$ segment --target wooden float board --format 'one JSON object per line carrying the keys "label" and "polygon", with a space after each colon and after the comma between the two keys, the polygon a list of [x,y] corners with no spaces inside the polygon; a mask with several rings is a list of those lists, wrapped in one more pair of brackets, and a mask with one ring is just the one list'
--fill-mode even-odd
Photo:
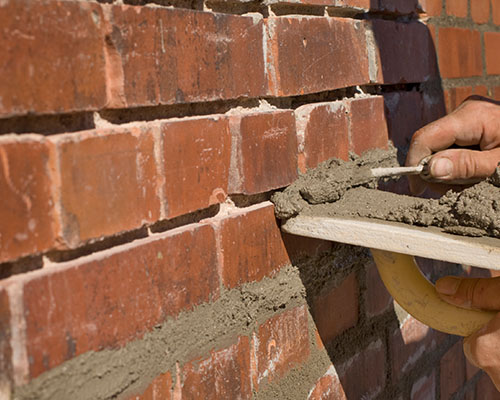
{"label": "wooden float board", "polygon": [[500,270],[500,239],[488,237],[469,237],[445,233],[440,228],[432,227],[419,227],[401,223],[364,218],[329,217],[300,215],[286,221],[282,226],[282,230],[291,234],[384,250],[461,264],[491,269]]}

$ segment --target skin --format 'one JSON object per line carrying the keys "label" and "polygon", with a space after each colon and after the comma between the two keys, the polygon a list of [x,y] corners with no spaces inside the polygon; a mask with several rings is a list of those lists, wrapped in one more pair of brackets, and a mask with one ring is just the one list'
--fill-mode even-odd
{"label": "skin", "polygon": [[[440,184],[425,182],[416,176],[410,180],[410,190],[416,194],[421,194],[427,186],[442,192],[451,187],[445,183],[454,180],[468,180],[472,178],[484,179],[493,173],[500,160],[500,103],[478,96],[469,98],[450,114],[424,127],[415,133],[412,139],[406,162],[408,166],[417,165],[422,158],[434,154],[429,163],[430,175],[439,180]],[[436,281],[436,289],[443,300],[460,307],[467,308],[500,311],[500,278],[473,278],[445,277]],[[464,353],[471,363],[482,369],[489,375],[496,387],[500,392],[500,312],[486,326],[463,341]],[[480,150],[448,149],[451,145],[466,146],[478,146]]]}

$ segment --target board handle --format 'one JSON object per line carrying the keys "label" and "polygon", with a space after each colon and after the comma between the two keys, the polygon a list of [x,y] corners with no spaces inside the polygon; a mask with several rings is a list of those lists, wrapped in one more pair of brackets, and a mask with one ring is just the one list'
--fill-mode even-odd
{"label": "board handle", "polygon": [[434,329],[447,333],[467,337],[485,325],[495,316],[497,312],[476,310],[470,310],[457,307],[442,300],[439,296],[434,286],[422,273],[416,263],[413,256],[383,250],[371,249],[372,254],[383,282],[395,301],[406,311],[418,320]]}

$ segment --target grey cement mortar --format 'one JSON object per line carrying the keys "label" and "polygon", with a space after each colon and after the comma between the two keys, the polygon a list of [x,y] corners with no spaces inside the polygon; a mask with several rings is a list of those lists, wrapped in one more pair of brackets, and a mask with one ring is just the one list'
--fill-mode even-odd
{"label": "grey cement mortar", "polygon": [[449,233],[468,236],[485,236],[500,237],[500,169],[491,177],[460,192],[449,191],[439,199],[423,199],[376,190],[376,179],[367,179],[363,168],[377,166],[387,166],[395,163],[394,150],[385,152],[378,150],[365,153],[362,158],[355,158],[348,162],[329,160],[301,177],[283,192],[274,195],[272,199],[276,206],[276,213],[279,218],[289,218],[299,213],[314,216],[335,216],[372,218],[421,226],[437,226]]}
{"label": "grey cement mortar", "polygon": [[155,327],[151,332],[119,349],[109,349],[97,352],[88,352],[69,361],[39,376],[26,385],[14,389],[13,398],[23,400],[49,400],[85,399],[94,400],[118,398],[124,398],[143,391],[155,377],[167,371],[174,373],[176,362],[183,363],[198,357],[208,356],[210,350],[224,348],[233,343],[237,336],[250,335],[254,329],[276,313],[305,304],[305,291],[296,268],[291,266],[283,268],[273,279],[265,278],[257,283],[247,284],[238,289],[223,290],[220,298],[213,303],[201,305],[191,312],[181,313],[176,319],[171,318],[162,324]]}

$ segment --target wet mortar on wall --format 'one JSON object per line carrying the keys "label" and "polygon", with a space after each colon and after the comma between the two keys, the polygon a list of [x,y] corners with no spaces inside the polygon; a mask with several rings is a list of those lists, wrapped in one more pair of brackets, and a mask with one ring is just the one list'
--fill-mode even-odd
{"label": "wet mortar on wall", "polygon": [[468,236],[485,236],[500,237],[500,168],[489,178],[459,192],[449,191],[439,199],[425,199],[386,192],[377,189],[378,178],[370,178],[366,172],[368,168],[398,166],[395,148],[386,150],[377,149],[366,152],[360,157],[351,154],[350,161],[331,159],[321,164],[316,168],[300,176],[298,180],[281,192],[275,194],[272,199],[275,204],[276,216],[281,219],[290,218],[298,214],[310,216],[331,216],[371,218],[420,226],[434,226],[442,228],[445,232]]}

